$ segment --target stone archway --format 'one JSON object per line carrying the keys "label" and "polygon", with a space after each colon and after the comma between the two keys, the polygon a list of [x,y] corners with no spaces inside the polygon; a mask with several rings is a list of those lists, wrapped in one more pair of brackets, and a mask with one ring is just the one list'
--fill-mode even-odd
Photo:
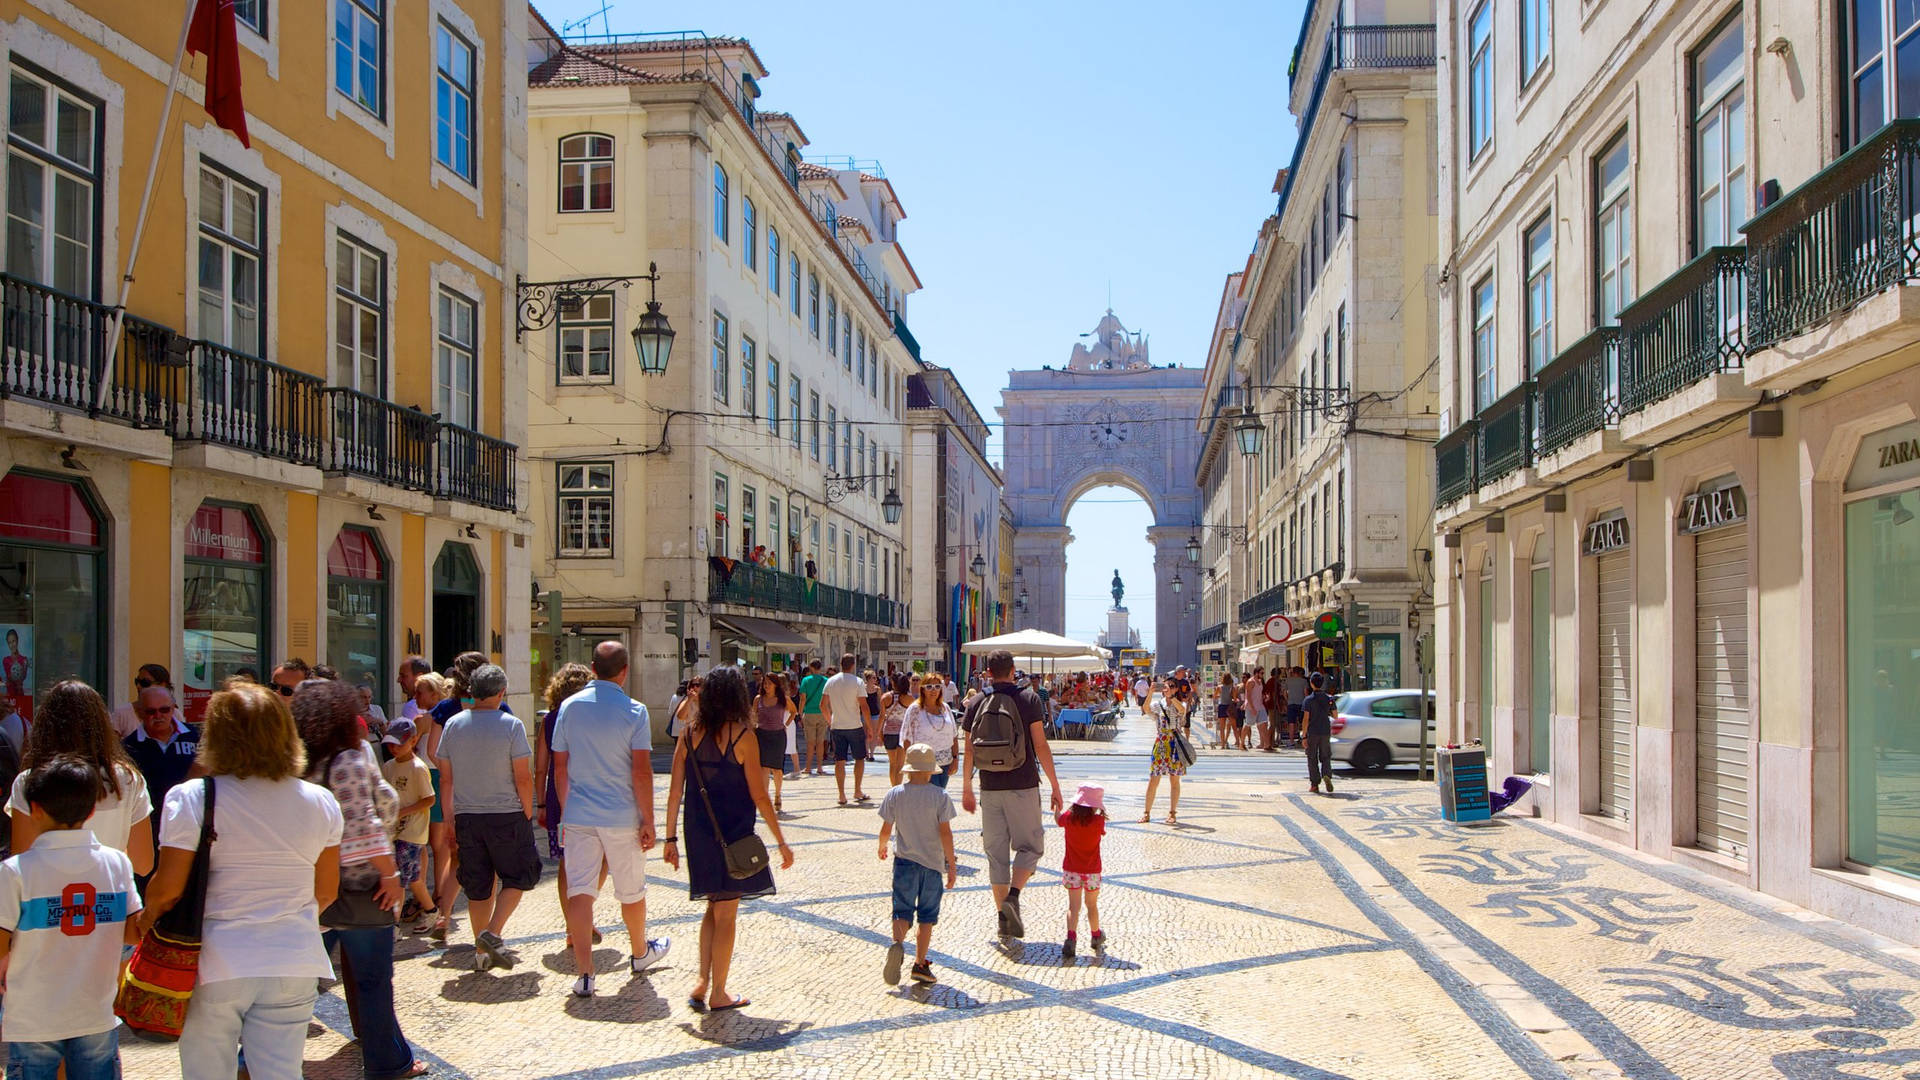
{"label": "stone archway", "polygon": [[1187,595],[1173,593],[1170,582],[1177,571],[1198,594],[1183,548],[1200,519],[1201,497],[1195,483],[1200,434],[1197,419],[1205,375],[1200,369],[1151,366],[1143,337],[1127,332],[1110,310],[1093,332],[1093,346],[1077,345],[1066,368],[1011,372],[998,412],[1004,424],[1005,499],[1014,525],[1014,564],[1029,598],[1025,610],[1015,610],[1014,626],[1064,633],[1066,548],[1072,537],[1065,518],[1074,502],[1092,488],[1114,484],[1136,492],[1148,503],[1154,522],[1146,538],[1154,546],[1156,660],[1161,667],[1196,663],[1197,615],[1184,612]]}

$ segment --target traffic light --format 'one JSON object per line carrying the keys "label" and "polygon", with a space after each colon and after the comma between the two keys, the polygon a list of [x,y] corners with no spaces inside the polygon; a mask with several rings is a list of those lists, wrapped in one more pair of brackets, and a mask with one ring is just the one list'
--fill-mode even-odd
{"label": "traffic light", "polygon": [[689,666],[695,665],[699,660],[698,645],[698,638],[689,636],[683,639],[683,652],[682,656],[683,664]]}
{"label": "traffic light", "polygon": [[678,641],[685,637],[686,615],[686,601],[668,601],[665,606],[665,633],[670,639]]}
{"label": "traffic light", "polygon": [[1424,674],[1431,674],[1434,666],[1433,645],[1432,633],[1428,631],[1418,635],[1415,640],[1415,656],[1417,668]]}
{"label": "traffic light", "polygon": [[563,603],[563,598],[560,590],[549,590],[545,595],[545,605],[546,629],[548,634],[557,637],[563,633],[562,625]]}
{"label": "traffic light", "polygon": [[1369,625],[1370,604],[1355,602],[1349,606],[1350,628],[1356,632],[1365,631]]}

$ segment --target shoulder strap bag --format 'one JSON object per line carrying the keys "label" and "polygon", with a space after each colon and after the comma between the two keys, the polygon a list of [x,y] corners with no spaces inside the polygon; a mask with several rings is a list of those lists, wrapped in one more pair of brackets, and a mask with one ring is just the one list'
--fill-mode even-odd
{"label": "shoulder strap bag", "polygon": [[115,1014],[134,1030],[166,1040],[179,1039],[197,976],[206,899],[211,844],[218,837],[215,828],[215,778],[203,778],[204,804],[200,837],[186,885],[177,903],[157,918],[136,946],[125,970],[114,1003]]}
{"label": "shoulder strap bag", "polygon": [[769,865],[769,856],[766,846],[752,829],[744,837],[730,841],[726,839],[713,808],[700,765],[695,754],[698,745],[687,748],[686,760],[694,776],[705,811],[715,836],[722,843],[727,872],[732,879],[749,879]]}

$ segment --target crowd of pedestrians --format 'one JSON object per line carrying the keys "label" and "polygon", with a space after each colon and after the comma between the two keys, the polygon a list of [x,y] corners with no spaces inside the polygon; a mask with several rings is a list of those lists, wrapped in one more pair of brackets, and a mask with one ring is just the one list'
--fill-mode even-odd
{"label": "crowd of pedestrians", "polygon": [[[704,905],[687,1007],[704,1014],[750,1005],[730,984],[741,902],[775,894],[774,871],[794,865],[781,822],[783,783],[833,770],[840,807],[870,804],[865,765],[884,752],[889,785],[877,805],[878,856],[891,867],[891,941],[881,968],[886,984],[937,982],[929,952],[945,894],[958,881],[953,824],[960,812],[978,815],[992,901],[1003,938],[1027,936],[1021,897],[1046,857],[1046,820],[1061,832],[1066,918],[1061,955],[1076,955],[1083,912],[1092,949],[1105,948],[1099,901],[1107,806],[1101,786],[1081,783],[1069,803],[1047,737],[1047,703],[1004,650],[964,690],[944,673],[857,672],[855,656],[841,656],[830,678],[816,658],[803,676],[723,664],[677,687],[667,726],[674,752],[660,814],[648,708],[630,696],[628,650],[613,641],[552,672],[533,731],[505,705],[507,673],[481,653],[462,653],[443,674],[415,656],[401,662],[393,717],[327,668],[288,658],[260,681],[248,672],[212,695],[197,726],[185,722],[165,667],[140,667],[131,701],[113,710],[91,686],[69,679],[47,690],[21,734],[8,800],[10,859],[0,864],[0,965],[13,953],[1,1026],[12,1079],[115,1077],[119,1016],[139,1030],[176,1035],[182,1076],[226,1079],[239,1064],[258,1080],[296,1078],[318,990],[337,977],[369,1080],[425,1074],[394,1002],[395,941],[409,932],[441,945],[457,935],[461,895],[476,972],[519,966],[509,924],[545,866],[535,829],[543,829],[565,919],[575,998],[596,996],[594,903],[609,881],[627,934],[627,974],[642,977],[669,955],[671,940],[648,935],[647,881],[651,854],[687,876],[690,899]],[[1332,703],[1321,678],[1257,672],[1219,685],[1221,723],[1253,728],[1263,747],[1302,738],[1314,787],[1332,790],[1326,751]],[[1162,679],[1069,680],[1052,691],[1130,697],[1154,719],[1155,739],[1141,822],[1149,822],[1163,777],[1176,824],[1182,776],[1194,758],[1189,736],[1203,687],[1183,668]],[[8,766],[11,735],[0,729],[0,769]]]}

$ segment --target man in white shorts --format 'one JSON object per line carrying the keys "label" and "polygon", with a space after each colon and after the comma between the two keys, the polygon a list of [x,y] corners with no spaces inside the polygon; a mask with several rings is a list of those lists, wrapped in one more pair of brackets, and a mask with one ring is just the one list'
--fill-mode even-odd
{"label": "man in white shorts", "polygon": [[593,911],[603,861],[612,880],[630,940],[630,971],[638,976],[667,955],[671,940],[645,937],[646,852],[655,842],[651,728],[646,708],[623,691],[630,662],[623,644],[609,640],[596,646],[592,661],[595,680],[560,705],[551,748],[554,785],[563,807],[562,844],[568,854],[565,916],[578,974],[571,991],[577,997],[593,997]]}

